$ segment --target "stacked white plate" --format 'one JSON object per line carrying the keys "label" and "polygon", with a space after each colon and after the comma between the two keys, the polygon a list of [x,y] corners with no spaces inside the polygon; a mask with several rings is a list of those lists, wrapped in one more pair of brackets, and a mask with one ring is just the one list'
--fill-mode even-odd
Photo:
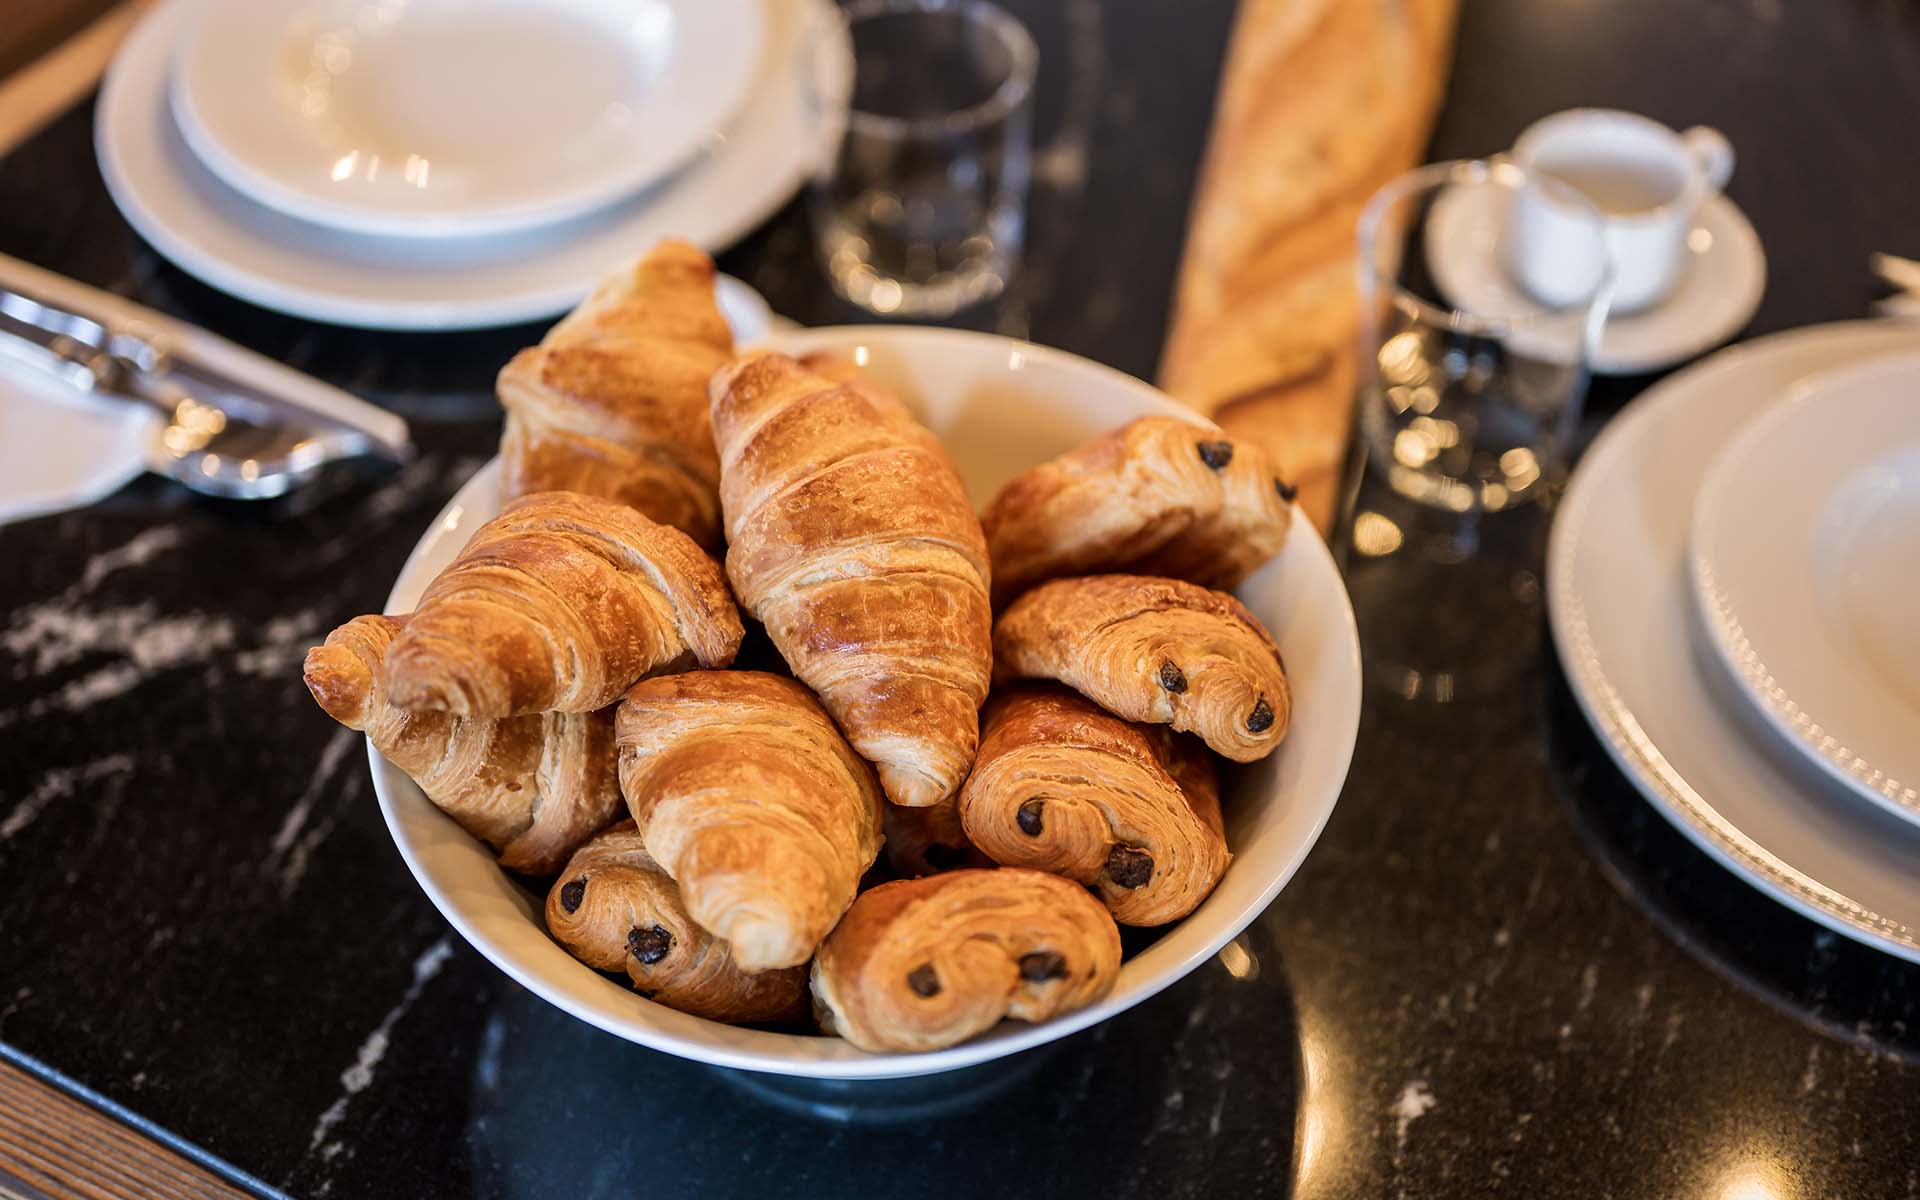
{"label": "stacked white plate", "polygon": [[1608,425],[1580,463],[1555,524],[1549,558],[1549,603],[1554,636],[1576,697],[1614,759],[1657,809],[1703,849],[1759,889],[1837,932],[1920,961],[1920,467],[1920,333],[1897,322],[1857,322],[1790,331],[1726,350],[1653,386]]}
{"label": "stacked white plate", "polygon": [[802,79],[802,44],[832,28],[828,0],[165,0],[133,31],[105,80],[96,113],[96,147],[107,187],[131,225],[163,255],[218,288],[264,306],[326,322],[394,329],[455,329],[551,317],[581,299],[603,273],[669,235],[719,251],[766,218],[794,192],[844,115],[812,111]]}

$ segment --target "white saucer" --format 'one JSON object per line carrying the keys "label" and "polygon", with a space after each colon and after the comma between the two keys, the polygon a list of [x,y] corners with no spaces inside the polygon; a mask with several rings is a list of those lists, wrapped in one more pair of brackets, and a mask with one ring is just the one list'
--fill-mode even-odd
{"label": "white saucer", "polygon": [[1706,632],[1739,691],[1779,735],[1838,781],[1910,822],[1920,821],[1920,631],[1915,624],[1916,598],[1920,598],[1920,353],[1876,360],[1812,378],[1768,409],[1732,442],[1709,469],[1695,510],[1691,537],[1694,592]]}
{"label": "white saucer", "polygon": [[1616,763],[1661,814],[1715,859],[1763,892],[1825,926],[1904,958],[1920,960],[1920,830],[1856,799],[1788,750],[1715,685],[1711,652],[1701,652],[1687,567],[1691,514],[1709,461],[1752,420],[1756,397],[1781,394],[1819,372],[1920,346],[1920,332],[1891,322],[1850,322],[1777,334],[1727,350],[1650,388],[1609,423],[1580,462],[1555,521],[1548,559],[1549,613],[1556,646],[1575,696]]}
{"label": "white saucer", "polygon": [[170,96],[182,133],[202,162],[230,186],[281,212],[351,231],[391,236],[484,236],[519,231],[580,216],[630,195],[692,157],[745,99],[759,60],[762,12],[755,0],[196,0],[178,42]]}
{"label": "white saucer", "polygon": [[139,406],[91,397],[45,371],[0,357],[0,523],[81,507],[105,498],[143,472],[160,427],[159,414]]}
{"label": "white saucer", "polygon": [[455,329],[501,325],[550,317],[580,301],[603,274],[665,236],[680,236],[717,252],[763,221],[795,192],[810,169],[821,132],[801,103],[798,50],[803,33],[830,10],[825,0],[763,0],[767,33],[753,89],[738,117],[701,159],[624,205],[561,226],[495,239],[395,239],[346,234],[265,210],[222,184],[195,159],[177,131],[166,101],[169,56],[188,11],[176,0],[157,7],[133,30],[107,76],[96,110],[95,145],[107,186],[126,219],[160,254],[217,288],[262,306],[321,321],[387,329]]}
{"label": "white saucer", "polygon": [[[1703,204],[1689,238],[1688,257],[1670,294],[1660,303],[1637,312],[1609,314],[1590,368],[1595,374],[1622,375],[1654,371],[1691,358],[1727,340],[1743,327],[1756,311],[1765,288],[1766,260],[1755,230],[1735,204],[1720,194]],[[1463,309],[1496,312],[1531,306],[1507,275],[1500,238],[1506,214],[1492,187],[1455,187],[1435,201],[1426,229],[1425,254],[1435,283],[1450,301]]]}

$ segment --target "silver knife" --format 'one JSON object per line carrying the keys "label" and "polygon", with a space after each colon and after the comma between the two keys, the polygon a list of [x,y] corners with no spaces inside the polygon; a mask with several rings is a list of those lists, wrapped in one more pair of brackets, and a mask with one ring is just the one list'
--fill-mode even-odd
{"label": "silver knife", "polygon": [[367,455],[401,463],[413,455],[407,427],[401,418],[207,331],[5,255],[0,255],[0,354],[55,372],[80,389],[154,408],[166,419],[147,455],[148,467],[199,491],[228,497],[265,498],[282,494],[333,460]]}

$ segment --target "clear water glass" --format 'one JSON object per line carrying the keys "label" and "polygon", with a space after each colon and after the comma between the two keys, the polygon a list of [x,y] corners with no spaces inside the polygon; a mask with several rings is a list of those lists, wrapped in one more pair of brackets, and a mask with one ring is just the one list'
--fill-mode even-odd
{"label": "clear water glass", "polygon": [[985,0],[860,0],[811,45],[808,79],[817,118],[828,130],[845,113],[844,130],[835,144],[830,132],[808,190],[818,253],[835,290],[855,305],[885,316],[943,317],[1002,293],[1020,258],[1028,190],[1031,95],[1037,60],[1036,46],[1021,23]]}
{"label": "clear water glass", "polygon": [[[1534,498],[1563,465],[1586,391],[1589,364],[1607,311],[1611,282],[1602,215],[1570,187],[1504,160],[1439,163],[1404,174],[1373,195],[1359,224],[1360,362],[1359,420],[1371,464],[1395,492],[1425,504],[1460,513],[1497,511]],[[1527,251],[1553,255],[1562,286],[1548,303],[1507,278],[1509,218],[1515,199],[1529,189],[1543,189],[1568,218],[1550,243]]]}

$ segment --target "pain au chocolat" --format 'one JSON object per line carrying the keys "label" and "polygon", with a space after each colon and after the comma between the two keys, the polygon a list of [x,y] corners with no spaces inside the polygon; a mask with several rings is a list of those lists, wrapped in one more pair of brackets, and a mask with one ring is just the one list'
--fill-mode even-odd
{"label": "pain au chocolat", "polygon": [[807,974],[804,966],[753,973],[740,968],[727,943],[711,935],[688,915],[675,882],[649,854],[634,822],[626,819],[601,832],[573,855],[549,892],[544,912],[550,934],[576,957],[598,970],[625,973],[638,991],[663,1004],[694,1015],[732,1023],[773,1022],[798,1019],[806,1010]]}
{"label": "pain au chocolat", "polygon": [[1032,585],[1062,576],[1118,572],[1177,578],[1211,588],[1231,589],[1282,548],[1292,521],[1293,490],[1277,476],[1262,450],[1209,427],[1175,417],[1144,417],[1018,475],[1002,488],[981,517],[992,563],[995,604],[1001,606]]}
{"label": "pain au chocolat", "polygon": [[959,800],[960,819],[971,842],[998,864],[1050,871],[1092,888],[1121,924],[1159,926],[1186,916],[1208,896],[1228,865],[1214,766],[1204,748],[1165,727],[1125,722],[1065,687],[1027,685],[995,698],[987,710],[981,752]]}
{"label": "pain au chocolat", "polygon": [[1106,575],[1050,581],[1024,594],[999,617],[994,630],[997,681],[1054,678],[1126,720],[1164,725],[1199,735],[1213,751],[1237,762],[1255,761],[1272,752],[1285,735],[1291,712],[1290,693],[1277,645],[1262,624],[1234,596],[1176,580],[1126,575]]}
{"label": "pain au chocolat", "polygon": [[1118,930],[1106,908],[1080,885],[1044,872],[1005,868],[958,870],[921,879],[886,883],[861,894],[820,949],[811,970],[815,1012],[823,1028],[869,1051],[925,1051],[955,1044],[994,1026],[1005,1016],[1035,1023],[1081,1009],[1106,996],[1117,978],[1121,954]]}

